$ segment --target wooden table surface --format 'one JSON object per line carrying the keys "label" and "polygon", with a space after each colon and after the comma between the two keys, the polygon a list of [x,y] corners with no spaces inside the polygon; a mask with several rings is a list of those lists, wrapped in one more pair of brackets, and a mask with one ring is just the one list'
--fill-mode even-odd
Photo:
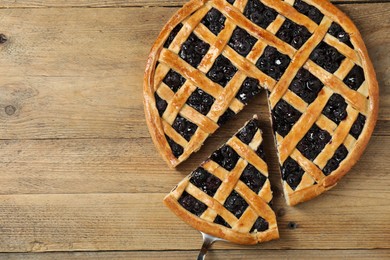
{"label": "wooden table surface", "polygon": [[[8,39],[0,49],[0,259],[195,259],[201,244],[201,235],[177,218],[162,204],[162,198],[180,180],[255,113],[259,114],[267,139],[271,138],[265,95],[254,102],[233,122],[219,131],[199,152],[175,171],[168,168],[154,148],[145,123],[142,101],[142,78],[148,51],[163,25],[186,0],[0,0],[0,30]],[[281,194],[275,152],[270,140],[266,145],[275,195],[274,208],[277,212],[281,239],[256,246],[239,246],[226,243],[217,243],[209,255],[209,259],[234,259],[275,258],[306,259],[351,257],[366,259],[379,259],[390,258],[390,114],[390,1],[333,1],[356,22],[366,42],[377,72],[381,93],[379,121],[368,148],[358,164],[334,189],[314,200],[293,208],[286,206]],[[296,222],[297,229],[288,228],[288,222]]]}

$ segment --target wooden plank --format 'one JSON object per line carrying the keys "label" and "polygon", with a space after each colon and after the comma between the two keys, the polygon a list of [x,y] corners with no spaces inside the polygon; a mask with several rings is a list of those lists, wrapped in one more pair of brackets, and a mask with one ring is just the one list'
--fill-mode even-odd
{"label": "wooden plank", "polygon": [[[1,139],[93,138],[123,138],[148,136],[144,126],[142,98],[142,80],[144,68],[149,49],[162,26],[162,21],[167,21],[176,8],[77,8],[63,9],[59,8],[39,9],[0,9],[0,15],[3,27],[2,32],[9,36],[9,41],[0,47],[0,70],[3,74],[0,78],[0,135]],[[389,89],[390,75],[387,70],[390,65],[387,55],[390,50],[390,37],[388,31],[390,12],[390,3],[378,3],[376,4],[340,5],[343,10],[352,16],[361,30],[366,41],[376,67],[381,87],[381,120],[390,120],[390,96]],[[255,112],[267,114],[266,102],[263,99]]]}
{"label": "wooden plank", "polygon": [[[0,161],[0,194],[41,194],[104,193],[168,193],[182,178],[188,174],[217,147],[229,138],[221,137],[210,140],[206,147],[176,170],[169,169],[156,151],[148,138],[137,139],[75,140],[62,140],[0,141],[1,154]],[[388,152],[387,148],[390,143],[390,137],[373,137],[366,152],[360,161],[346,177],[341,181],[342,187],[335,187],[336,190],[344,189],[353,191],[364,182],[364,189],[367,196],[372,192],[376,192],[390,183]],[[269,166],[273,171],[274,184],[279,185],[279,175],[276,154],[273,150],[271,137],[267,129],[266,136],[266,149]]]}
{"label": "wooden plank", "polygon": [[[120,194],[28,195],[0,195],[0,252],[86,251],[115,250],[198,250],[201,245],[201,237],[198,232],[185,224],[165,208],[161,201],[165,194]],[[214,246],[218,249],[302,249],[389,249],[390,231],[390,214],[388,190],[386,185],[369,194],[364,193],[364,188],[357,187],[354,191],[337,189],[318,199],[295,208],[280,206],[281,199],[276,200],[274,206],[279,212],[280,235],[283,239],[252,247],[235,245],[221,242]],[[292,220],[299,226],[295,229],[287,229],[288,224]]]}
{"label": "wooden plank", "polygon": [[[182,5],[188,2],[188,0],[166,0],[162,1],[156,0],[108,0],[104,1],[94,0],[2,0],[0,4],[0,8],[33,8],[56,7],[93,7],[97,8],[102,7],[143,7],[147,6],[151,7],[162,6],[168,6],[177,7]],[[347,3],[372,2],[374,3],[379,1],[377,0],[333,0],[332,3],[340,3],[338,2]]]}
{"label": "wooden plank", "polygon": [[[261,249],[257,250],[212,250],[207,254],[207,259],[219,260],[232,259],[256,259],[260,256],[265,259],[300,259],[304,260],[319,259],[338,259],[342,258],[365,259],[385,259],[390,257],[390,250],[264,250]],[[53,259],[72,260],[80,260],[119,259],[139,259],[141,260],[148,259],[152,260],[157,259],[186,259],[191,260],[196,259],[199,251],[134,251],[132,252],[83,252],[41,253],[37,254],[25,253],[14,253],[0,254],[0,258],[6,260],[16,260],[20,259],[31,260],[49,260]]]}

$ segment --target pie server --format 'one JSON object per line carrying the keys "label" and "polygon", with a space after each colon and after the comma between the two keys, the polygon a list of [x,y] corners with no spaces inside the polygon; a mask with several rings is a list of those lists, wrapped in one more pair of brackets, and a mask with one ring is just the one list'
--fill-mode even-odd
{"label": "pie server", "polygon": [[203,244],[201,249],[197,258],[197,260],[204,260],[206,255],[208,251],[214,243],[214,242],[219,241],[225,241],[225,240],[218,238],[212,236],[204,233],[203,232],[199,232],[202,234],[203,238]]}

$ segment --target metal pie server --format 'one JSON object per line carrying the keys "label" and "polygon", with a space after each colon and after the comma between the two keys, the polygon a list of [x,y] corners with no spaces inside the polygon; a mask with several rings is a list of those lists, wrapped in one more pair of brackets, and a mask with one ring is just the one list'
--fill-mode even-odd
{"label": "metal pie server", "polygon": [[203,244],[201,249],[197,258],[197,260],[204,260],[206,255],[208,251],[211,247],[216,241],[224,241],[223,239],[217,238],[210,235],[206,234],[202,232],[199,232],[202,234],[203,238]]}

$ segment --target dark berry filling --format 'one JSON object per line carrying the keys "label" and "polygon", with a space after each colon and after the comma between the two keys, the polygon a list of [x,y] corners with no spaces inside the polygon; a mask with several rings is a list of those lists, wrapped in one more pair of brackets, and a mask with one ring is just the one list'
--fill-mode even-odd
{"label": "dark berry filling", "polygon": [[240,157],[239,156],[234,150],[234,149],[227,145],[225,145],[219,149],[212,154],[210,158],[212,160],[227,170],[230,171],[235,167]]}
{"label": "dark berry filling", "polygon": [[171,32],[168,38],[164,44],[164,48],[169,48],[170,44],[172,43],[174,39],[177,35],[180,30],[181,30],[183,26],[182,24],[178,24]]}
{"label": "dark berry filling", "polygon": [[259,1],[257,0],[249,0],[246,6],[244,11],[244,15],[253,22],[259,26],[265,29],[269,26],[269,24],[275,20],[278,14],[275,10],[266,6]]}
{"label": "dark berry filling", "polygon": [[334,155],[327,163],[323,170],[324,174],[327,176],[338,168],[341,162],[347,157],[348,153],[348,152],[347,148],[343,145],[341,145],[336,151]]}
{"label": "dark berry filling", "polygon": [[196,131],[198,127],[193,123],[183,117],[179,115],[178,115],[173,123],[172,127],[181,135],[188,141],[189,141]]}
{"label": "dark berry filling", "polygon": [[345,101],[345,100],[341,95],[337,94],[333,94],[330,98],[322,113],[337,124],[338,124],[346,118],[348,114],[346,110],[348,105]]}
{"label": "dark berry filling", "polygon": [[246,57],[252,49],[255,44],[258,40],[243,29],[239,27],[237,27],[233,32],[232,36],[228,44],[232,48],[238,53],[244,57]]}
{"label": "dark berry filling", "polygon": [[348,45],[349,47],[353,48],[353,46],[350,40],[350,35],[337,23],[335,22],[334,21],[328,31],[328,33],[338,39],[339,41],[344,43]]}
{"label": "dark berry filling", "polygon": [[249,101],[261,91],[259,83],[259,80],[249,77],[247,78],[246,78],[236,96],[236,98],[242,102],[243,104],[247,105]]}
{"label": "dark berry filling", "polygon": [[317,125],[313,125],[312,127],[305,136],[299,143],[296,148],[307,158],[312,161],[316,158],[326,145],[331,140],[331,136],[330,135],[327,131],[320,129]]}
{"label": "dark berry filling", "polygon": [[165,136],[170,147],[172,151],[174,156],[177,158],[178,158],[182,155],[184,151],[183,147],[178,144],[175,142],[170,138],[166,135]]}
{"label": "dark berry filling", "polygon": [[364,127],[366,121],[366,117],[364,115],[360,114],[359,114],[357,119],[354,123],[351,128],[350,133],[355,139],[358,139]]}
{"label": "dark berry filling", "polygon": [[207,115],[211,108],[215,100],[215,98],[210,95],[202,90],[198,88],[191,94],[186,103],[202,114]]}
{"label": "dark berry filling", "polygon": [[303,26],[297,24],[288,19],[287,18],[279,30],[276,35],[279,38],[283,41],[288,43],[296,49],[298,49],[311,37],[311,33]]}
{"label": "dark berry filling", "polygon": [[284,100],[280,100],[272,111],[273,125],[274,131],[278,133],[283,137],[285,137],[290,131],[294,124],[298,121],[302,114],[297,110],[285,101]]}
{"label": "dark berry filling", "polygon": [[221,184],[221,180],[204,169],[200,167],[194,171],[191,176],[190,181],[190,182],[210,196],[213,197]]}
{"label": "dark berry filling", "polygon": [[263,142],[258,148],[256,151],[256,153],[262,160],[266,161],[266,157]]}
{"label": "dark berry filling", "polygon": [[250,233],[252,233],[256,231],[258,232],[262,232],[268,230],[269,226],[269,224],[264,218],[260,217],[258,217],[258,218],[254,224],[250,231]]}
{"label": "dark berry filling", "polygon": [[321,42],[311,54],[310,59],[330,73],[333,73],[340,67],[341,63],[345,58],[345,56],[344,56],[338,52],[335,48],[329,45],[324,42]]}
{"label": "dark berry filling", "polygon": [[232,110],[228,108],[224,114],[220,117],[218,121],[218,125],[221,126],[224,124],[236,115]]}
{"label": "dark berry filling", "polygon": [[318,94],[322,89],[324,85],[323,85],[321,81],[314,76],[308,71],[307,70],[302,68],[298,72],[296,76],[292,82],[289,88],[289,89],[303,99],[306,103],[310,104],[317,98]]}
{"label": "dark berry filling", "polygon": [[294,6],[297,10],[299,12],[307,16],[312,20],[318,24],[320,24],[324,16],[316,7],[312,6],[301,0],[296,0],[294,4]]}
{"label": "dark berry filling", "polygon": [[206,15],[201,22],[203,24],[215,35],[217,35],[224,29],[225,25],[224,25],[226,20],[225,16],[218,10],[214,8],[212,8]]}
{"label": "dark berry filling", "polygon": [[304,173],[304,171],[299,165],[299,164],[290,157],[286,159],[286,160],[281,168],[282,179],[287,182],[288,185],[294,190],[297,188],[301,181]]}
{"label": "dark berry filling", "polygon": [[158,110],[160,117],[162,116],[165,111],[167,107],[168,103],[164,100],[156,93],[154,94],[156,102],[156,106]]}
{"label": "dark berry filling", "polygon": [[214,221],[214,223],[230,228],[232,227],[219,215],[218,214]]}
{"label": "dark berry filling", "polygon": [[226,86],[229,81],[230,81],[237,71],[237,69],[228,59],[221,55],[216,59],[216,60],[214,64],[210,70],[207,74],[208,78],[224,87]]}
{"label": "dark berry filling", "polygon": [[180,74],[175,71],[171,69],[167,74],[163,80],[163,81],[172,91],[176,93],[180,88],[186,81],[186,79],[180,75]]}
{"label": "dark berry filling", "polygon": [[252,119],[236,134],[236,137],[242,141],[243,143],[248,144],[251,142],[254,136],[258,130],[259,128],[259,123],[257,119]]}
{"label": "dark berry filling", "polygon": [[242,215],[248,206],[248,204],[236,191],[232,191],[232,192],[226,200],[224,204],[224,207],[232,213],[239,219]]}
{"label": "dark berry filling", "polygon": [[178,201],[180,205],[181,205],[188,211],[200,217],[207,208],[207,206],[203,203],[192,196],[185,191],[181,196]]}
{"label": "dark berry filling", "polygon": [[356,64],[348,74],[344,80],[344,83],[349,87],[354,90],[358,90],[365,80],[365,77],[363,69],[359,66],[357,65]]}
{"label": "dark berry filling", "polygon": [[227,0],[227,2],[233,5],[235,1],[236,0]]}
{"label": "dark berry filling", "polygon": [[278,52],[276,48],[269,46],[267,46],[264,51],[263,54],[257,62],[256,65],[260,70],[269,76],[276,80],[279,80],[286,70],[291,60],[287,55],[282,54]]}
{"label": "dark berry filling", "polygon": [[266,181],[266,177],[259,172],[253,165],[249,164],[248,164],[244,170],[240,178],[240,180],[246,184],[249,188],[257,194],[261,189]]}
{"label": "dark berry filling", "polygon": [[187,40],[183,43],[181,50],[179,54],[181,58],[191,65],[196,68],[199,65],[203,58],[206,54],[210,47],[211,46],[200,39],[193,33],[191,33],[191,34]]}

